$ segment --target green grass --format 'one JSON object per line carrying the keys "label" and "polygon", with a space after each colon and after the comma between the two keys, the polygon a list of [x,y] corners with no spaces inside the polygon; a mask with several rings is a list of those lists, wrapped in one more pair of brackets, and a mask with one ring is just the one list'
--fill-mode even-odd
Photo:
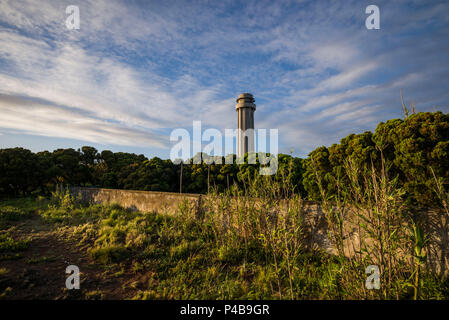
{"label": "green grass", "polygon": [[[289,297],[290,287],[283,259],[279,253],[280,270],[276,271],[270,259],[272,252],[264,246],[257,235],[245,242],[237,238],[221,239],[222,235],[216,232],[218,221],[200,221],[184,206],[176,216],[168,216],[156,213],[145,213],[126,210],[116,205],[110,206],[91,205],[86,207],[74,205],[71,209],[51,206],[46,210],[41,212],[42,217],[51,223],[75,226],[74,234],[84,238],[87,228],[91,233],[89,239],[91,246],[86,250],[97,262],[106,266],[116,266],[118,274],[123,273],[123,263],[136,273],[155,272],[146,289],[138,293],[137,298],[168,299],[275,299]],[[304,253],[296,257],[296,268],[302,271],[297,274],[293,284],[299,294],[294,298],[327,298],[321,294],[322,286],[330,285],[326,283],[318,283],[317,279],[323,279],[330,265],[326,255],[316,251],[313,261],[309,253]]]}
{"label": "green grass", "polygon": [[86,299],[91,300],[102,300],[104,297],[104,295],[102,291],[100,290],[94,290],[96,291],[91,291],[86,293],[85,296]]}
{"label": "green grass", "polygon": [[31,218],[33,214],[39,212],[39,210],[46,209],[48,205],[48,200],[42,197],[34,198],[31,197],[27,198],[5,199],[0,201],[0,231],[9,227],[11,223],[25,220]]}
{"label": "green grass", "polygon": [[40,209],[44,209],[48,207],[49,200],[40,196],[36,198],[32,197],[22,198],[4,199],[0,200],[0,210],[10,207],[18,208],[23,212],[30,214]]}
{"label": "green grass", "polygon": [[[308,249],[304,244],[306,233],[302,219],[303,201],[294,195],[288,197],[289,209],[283,214],[279,214],[281,203],[277,195],[290,193],[280,190],[280,183],[268,180],[248,183],[246,194],[236,189],[225,195],[212,194],[204,200],[205,213],[200,218],[194,209],[185,204],[181,204],[175,216],[152,212],[148,213],[127,210],[117,205],[94,205],[84,206],[66,194],[58,195],[44,208],[26,201],[20,205],[17,201],[0,207],[15,206],[19,211],[34,207],[47,223],[68,228],[90,256],[114,277],[119,277],[130,270],[136,275],[150,275],[144,283],[128,286],[140,289],[134,299],[412,299],[414,294],[414,264],[405,264],[390,278],[391,282],[385,290],[365,290],[366,266],[374,263],[368,258],[351,260],[342,255],[330,255],[322,251]],[[433,275],[422,268],[419,279],[419,299],[449,299],[449,282],[447,277]],[[0,236],[0,253],[16,254],[28,247],[30,242],[13,240],[9,234],[5,233]],[[413,249],[413,243],[390,237],[387,244],[394,248],[398,240]],[[94,291],[85,296],[89,299],[102,299],[103,293]],[[29,259],[28,263],[40,263],[43,258]],[[334,217],[330,216],[327,223],[334,223]],[[257,197],[258,206],[254,202]]]}
{"label": "green grass", "polygon": [[10,206],[5,206],[0,208],[0,220],[3,221],[16,221],[28,218],[31,216],[31,213],[23,210],[16,207]]}
{"label": "green grass", "polygon": [[7,287],[1,294],[0,292],[0,300],[2,300],[8,297],[12,291],[12,288],[11,287]]}
{"label": "green grass", "polygon": [[50,262],[55,261],[56,259],[55,257],[51,257],[44,256],[40,257],[34,257],[27,260],[27,264],[36,264]]}
{"label": "green grass", "polygon": [[[290,255],[291,269],[288,273],[287,260],[282,245],[273,251],[274,241],[269,247],[259,235],[250,236],[245,240],[242,234],[237,233],[225,235],[212,224],[219,222],[214,220],[196,220],[193,214],[181,210],[179,214],[174,216],[166,216],[162,214],[129,211],[117,206],[101,206],[96,205],[65,210],[64,219],[60,219],[59,211],[50,208],[41,214],[55,224],[76,225],[74,233],[84,238],[87,225],[90,233],[88,240],[91,244],[87,251],[98,263],[110,267],[115,267],[115,273],[122,275],[124,268],[132,271],[137,274],[149,272],[154,273],[152,277],[136,295],[136,299],[330,299],[358,299],[365,280],[364,267],[351,265],[348,260],[328,255],[324,252],[300,250],[294,255]],[[446,284],[434,277],[426,280],[428,284],[422,292],[423,297],[442,299],[449,297]],[[406,299],[411,297],[405,288],[400,298]],[[347,278],[355,274],[354,268],[362,276],[358,278]],[[380,298],[372,293],[368,298]]]}
{"label": "green grass", "polygon": [[20,252],[25,250],[29,247],[31,240],[28,239],[24,240],[14,240],[7,231],[3,233],[0,233],[0,260],[7,260],[20,258],[21,256]]}

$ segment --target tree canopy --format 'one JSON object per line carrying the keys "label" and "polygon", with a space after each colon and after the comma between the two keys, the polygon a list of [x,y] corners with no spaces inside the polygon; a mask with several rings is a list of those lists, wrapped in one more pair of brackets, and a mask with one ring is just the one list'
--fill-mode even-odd
{"label": "tree canopy", "polygon": [[[449,115],[439,112],[411,114],[404,119],[394,119],[379,123],[374,133],[367,131],[360,134],[351,134],[329,147],[322,146],[317,148],[309,154],[307,160],[283,154],[278,155],[278,170],[275,177],[280,181],[288,174],[296,192],[312,200],[320,200],[321,196],[317,181],[320,181],[327,195],[331,196],[337,193],[338,186],[349,182],[345,168],[349,159],[362,173],[370,171],[372,167],[380,170],[383,158],[388,166],[388,174],[398,179],[400,185],[405,191],[405,196],[410,204],[422,206],[430,205],[437,200],[433,190],[433,176],[431,170],[448,185],[449,175]],[[16,196],[29,194],[33,192],[49,193],[57,183],[69,185],[157,191],[180,192],[181,165],[155,157],[149,160],[143,155],[105,150],[101,152],[90,146],[84,146],[77,150],[70,148],[35,153],[22,148],[0,149],[0,195]],[[244,187],[244,180],[258,174],[259,160],[256,165],[249,164],[245,154],[245,164],[236,164],[236,155],[227,155],[235,160],[230,164],[225,164],[225,158],[221,156],[222,164],[210,163],[211,157],[200,153],[193,158],[202,158],[201,164],[192,164],[191,158],[182,165],[182,193],[207,193],[210,187],[222,192],[234,184]]]}
{"label": "tree canopy", "polygon": [[[70,149],[58,149],[51,152],[47,151],[35,153],[22,148],[0,149],[0,194],[11,196],[27,195],[33,192],[47,193],[55,188],[56,183],[68,185],[155,191],[180,192],[180,184],[181,164],[175,164],[170,160],[164,160],[157,157],[149,159],[142,155],[105,150],[101,152],[92,147],[84,146],[78,150]],[[214,188],[221,193],[234,184],[242,185],[244,180],[258,173],[259,165],[249,165],[246,154],[245,164],[225,164],[225,158],[221,157],[221,164],[210,163],[210,157],[205,154],[197,154],[194,158],[202,157],[202,161],[198,164],[193,164],[191,159],[183,164],[182,173],[182,193],[207,193],[209,188]],[[301,182],[302,178],[302,159],[294,158],[289,155],[279,155],[279,167],[278,176],[282,170],[288,170],[288,163],[292,163],[293,167],[291,171],[298,191],[303,190]],[[235,161],[235,155],[230,155]]]}
{"label": "tree canopy", "polygon": [[305,169],[303,183],[306,191],[311,199],[321,199],[316,179],[320,179],[322,184],[328,195],[336,195],[337,180],[343,183],[347,182],[346,170],[344,170],[345,162],[349,159],[354,162],[361,171],[369,171],[372,167],[380,169],[382,156],[388,166],[388,172],[391,177],[398,177],[399,185],[405,190],[405,196],[410,204],[421,206],[431,205],[436,200],[436,196],[432,190],[434,185],[434,179],[431,169],[434,171],[435,175],[447,183],[449,176],[449,115],[438,112],[422,112],[408,116],[404,119],[394,119],[379,123],[374,133],[368,131],[361,134],[352,134],[342,139],[339,144],[335,144],[327,148],[323,146],[318,148],[311,152],[305,162]]}

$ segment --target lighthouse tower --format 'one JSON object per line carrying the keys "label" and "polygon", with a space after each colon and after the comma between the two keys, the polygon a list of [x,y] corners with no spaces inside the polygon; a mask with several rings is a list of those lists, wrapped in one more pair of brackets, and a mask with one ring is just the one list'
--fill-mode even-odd
{"label": "lighthouse tower", "polygon": [[238,96],[236,103],[236,110],[238,114],[238,143],[237,156],[240,157],[246,153],[255,151],[254,146],[254,113],[256,109],[255,100],[252,94],[248,93],[243,93]]}

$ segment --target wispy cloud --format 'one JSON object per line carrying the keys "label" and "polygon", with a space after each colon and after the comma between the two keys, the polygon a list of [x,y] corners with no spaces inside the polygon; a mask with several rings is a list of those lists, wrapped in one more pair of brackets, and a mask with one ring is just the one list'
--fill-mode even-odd
{"label": "wispy cloud", "polygon": [[235,127],[234,99],[239,92],[249,91],[256,95],[256,127],[280,128],[281,152],[294,148],[299,155],[305,155],[320,144],[334,143],[348,133],[373,130],[377,122],[400,116],[399,88],[403,88],[407,100],[413,99],[419,111],[439,109],[448,112],[449,106],[448,75],[449,35],[448,2],[436,1],[431,4],[424,1],[380,1],[381,30],[365,30],[365,4],[355,1],[336,2],[320,1],[279,2],[265,1],[221,2],[188,1],[131,3],[122,1],[80,1],[81,30],[68,30],[65,26],[65,8],[70,1],[0,1],[0,127],[6,139],[10,130],[17,130],[32,135],[59,137],[99,143],[146,147],[150,156],[152,148],[168,148],[167,129],[190,126],[193,120],[203,120],[203,125],[218,128]]}
{"label": "wispy cloud", "polygon": [[63,107],[51,104],[44,101],[34,101],[21,97],[8,96],[0,95],[0,111],[2,116],[0,119],[0,127],[7,129],[19,130],[25,133],[34,135],[74,139],[103,144],[111,144],[132,146],[151,145],[164,147],[165,137],[157,134],[150,134],[145,131],[123,126],[100,119],[98,119],[89,113],[82,112],[76,109]]}

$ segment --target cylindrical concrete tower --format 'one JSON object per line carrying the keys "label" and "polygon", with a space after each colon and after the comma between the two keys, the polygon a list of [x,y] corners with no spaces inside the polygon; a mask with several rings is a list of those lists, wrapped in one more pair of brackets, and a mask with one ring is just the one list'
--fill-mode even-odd
{"label": "cylindrical concrete tower", "polygon": [[[238,143],[237,156],[240,157],[246,153],[255,151],[254,146],[254,113],[256,109],[256,105],[254,103],[255,100],[252,94],[248,93],[243,93],[238,96],[236,103],[236,110],[238,114],[238,134]],[[253,129],[248,132],[245,132],[249,129]]]}

